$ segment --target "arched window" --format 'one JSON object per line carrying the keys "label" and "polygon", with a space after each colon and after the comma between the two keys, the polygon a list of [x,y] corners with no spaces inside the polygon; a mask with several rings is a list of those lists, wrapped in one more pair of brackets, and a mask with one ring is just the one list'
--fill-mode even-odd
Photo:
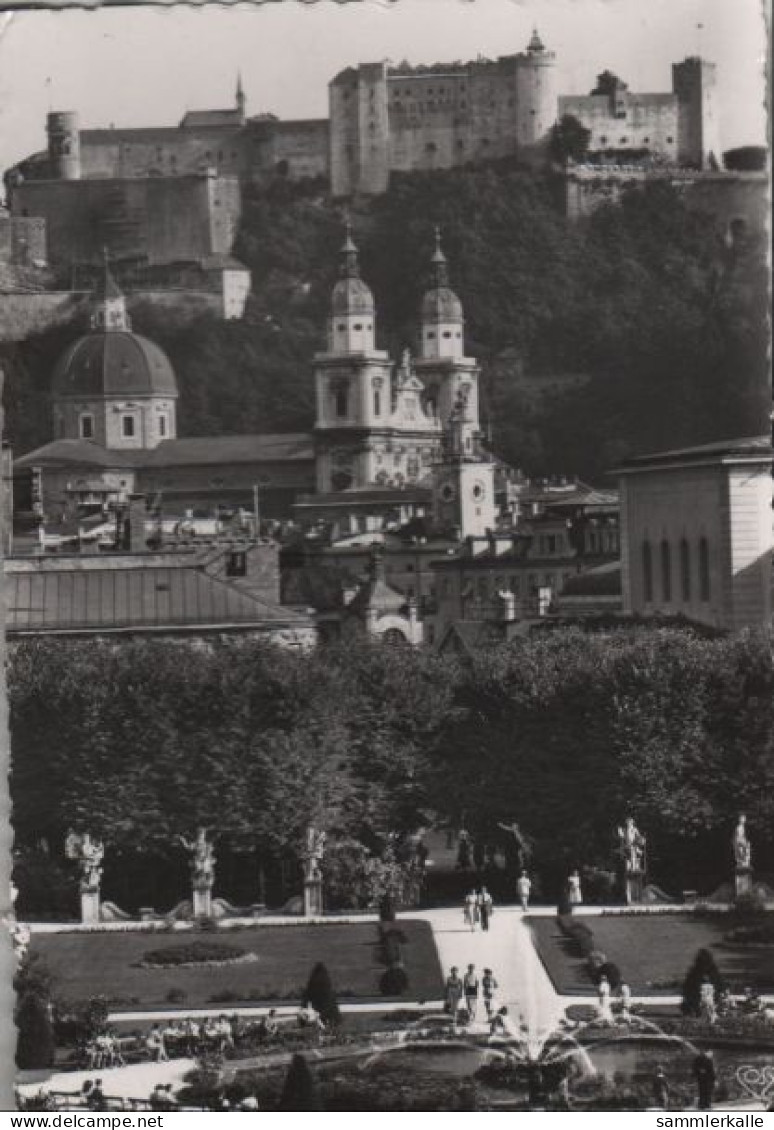
{"label": "arched window", "polygon": [[336,416],[340,418],[345,418],[348,414],[348,390],[346,384],[340,384],[336,386],[334,394],[335,398],[335,408]]}
{"label": "arched window", "polygon": [[644,599],[646,603],[651,603],[653,599],[653,571],[652,554],[650,542],[647,540],[643,542],[642,553],[643,581]]}
{"label": "arched window", "polygon": [[690,549],[687,539],[683,538],[680,543],[680,561],[681,593],[683,602],[689,602],[691,598],[691,572]]}
{"label": "arched window", "polygon": [[706,602],[710,601],[710,571],[709,548],[708,539],[702,536],[699,541],[699,593],[701,601]]}
{"label": "arched window", "polygon": [[660,549],[661,565],[661,576],[662,596],[665,603],[671,602],[672,596],[671,555],[670,546],[668,540],[662,540]]}

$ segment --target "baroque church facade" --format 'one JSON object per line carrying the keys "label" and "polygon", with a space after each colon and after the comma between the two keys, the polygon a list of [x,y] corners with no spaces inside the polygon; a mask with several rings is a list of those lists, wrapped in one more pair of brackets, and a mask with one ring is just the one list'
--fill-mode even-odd
{"label": "baroque church facade", "polygon": [[449,284],[448,267],[437,232],[431,279],[420,310],[420,355],[414,360],[406,350],[398,363],[376,347],[376,311],[373,293],[360,275],[357,250],[348,229],[331,300],[326,350],[315,355],[316,420],[311,434],[177,438],[178,383],[170,362],[156,344],[133,332],[123,297],[105,259],[103,280],[93,297],[89,331],[70,344],[55,366],[52,383],[53,441],[15,461],[15,476],[32,480],[33,510],[44,521],[91,506],[113,511],[138,492],[157,497],[165,510],[252,508],[259,487],[264,517],[287,519],[299,498],[310,494],[313,505],[299,511],[318,524],[334,513],[359,514],[366,528],[377,529],[398,510],[405,519],[434,506],[446,528],[457,536],[480,535],[495,526],[494,462],[480,447],[477,362],[465,356],[463,306]]}

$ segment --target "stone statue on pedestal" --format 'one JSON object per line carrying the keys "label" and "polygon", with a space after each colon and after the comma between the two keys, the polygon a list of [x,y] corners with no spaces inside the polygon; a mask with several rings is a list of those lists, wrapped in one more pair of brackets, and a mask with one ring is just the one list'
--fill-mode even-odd
{"label": "stone statue on pedestal", "polygon": [[735,865],[735,895],[738,897],[749,892],[751,888],[752,857],[751,844],[747,834],[745,815],[740,815],[734,832],[732,841]]}
{"label": "stone statue on pedestal", "polygon": [[321,865],[324,854],[326,835],[324,831],[310,826],[307,830],[306,843],[304,853],[304,916],[320,916],[323,912],[322,881],[322,870]]}
{"label": "stone statue on pedestal", "polygon": [[100,887],[103,870],[102,865],[105,849],[102,841],[94,840],[88,832],[80,835],[71,831],[68,835],[65,845],[65,853],[68,858],[77,862],[80,873],[81,917],[83,922],[96,922],[100,920]]}
{"label": "stone statue on pedestal", "polygon": [[645,882],[647,841],[645,835],[638,829],[633,817],[627,817],[624,826],[617,829],[620,853],[623,859],[624,865],[625,899],[627,904],[641,902]]}
{"label": "stone statue on pedestal", "polygon": [[191,842],[181,835],[178,839],[191,856],[189,864],[192,878],[194,918],[211,917],[211,897],[215,874],[215,859],[214,846],[207,836],[207,829],[199,827],[195,839]]}

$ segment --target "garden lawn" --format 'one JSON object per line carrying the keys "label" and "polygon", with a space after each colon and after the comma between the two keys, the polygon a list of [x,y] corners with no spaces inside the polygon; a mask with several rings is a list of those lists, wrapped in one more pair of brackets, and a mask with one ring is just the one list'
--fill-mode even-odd
{"label": "garden lawn", "polygon": [[[107,998],[114,1011],[148,1008],[193,1007],[247,1004],[258,1001],[299,1001],[313,965],[319,961],[327,965],[338,1000],[382,999],[378,982],[386,969],[381,959],[377,924],[370,923],[298,926],[258,927],[166,933],[128,932],[34,934],[30,951],[41,956],[54,978],[53,994],[57,999],[80,1000],[99,995]],[[400,928],[408,940],[403,949],[409,984],[404,998],[408,1000],[439,999],[442,995],[441,970],[430,924],[419,921],[400,921]],[[176,947],[196,941],[229,943],[257,956],[258,961],[198,967],[137,968],[146,953],[169,947]]]}
{"label": "garden lawn", "polygon": [[[761,945],[756,947],[723,944],[722,938],[735,924],[724,916],[702,917],[686,914],[639,914],[635,915],[588,916],[574,915],[594,932],[594,949],[603,952],[609,960],[616,964],[635,995],[680,993],[686,973],[698,949],[710,947],[721,973],[732,992],[742,992],[748,985],[762,992],[774,992],[774,947]],[[527,920],[539,955],[557,991],[563,994],[591,994],[594,990],[585,959],[579,956],[575,944],[562,934],[555,919],[534,917]]]}

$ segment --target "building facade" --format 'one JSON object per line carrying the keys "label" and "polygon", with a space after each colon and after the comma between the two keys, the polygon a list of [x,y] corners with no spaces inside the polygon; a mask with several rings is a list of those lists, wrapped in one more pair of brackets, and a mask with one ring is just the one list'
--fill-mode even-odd
{"label": "building facade", "polygon": [[746,627],[768,627],[771,617],[772,557],[772,450],[769,436],[654,454],[631,460],[620,469],[622,536],[622,580],[624,612],[642,615],[677,615],[722,630],[736,631]]}

